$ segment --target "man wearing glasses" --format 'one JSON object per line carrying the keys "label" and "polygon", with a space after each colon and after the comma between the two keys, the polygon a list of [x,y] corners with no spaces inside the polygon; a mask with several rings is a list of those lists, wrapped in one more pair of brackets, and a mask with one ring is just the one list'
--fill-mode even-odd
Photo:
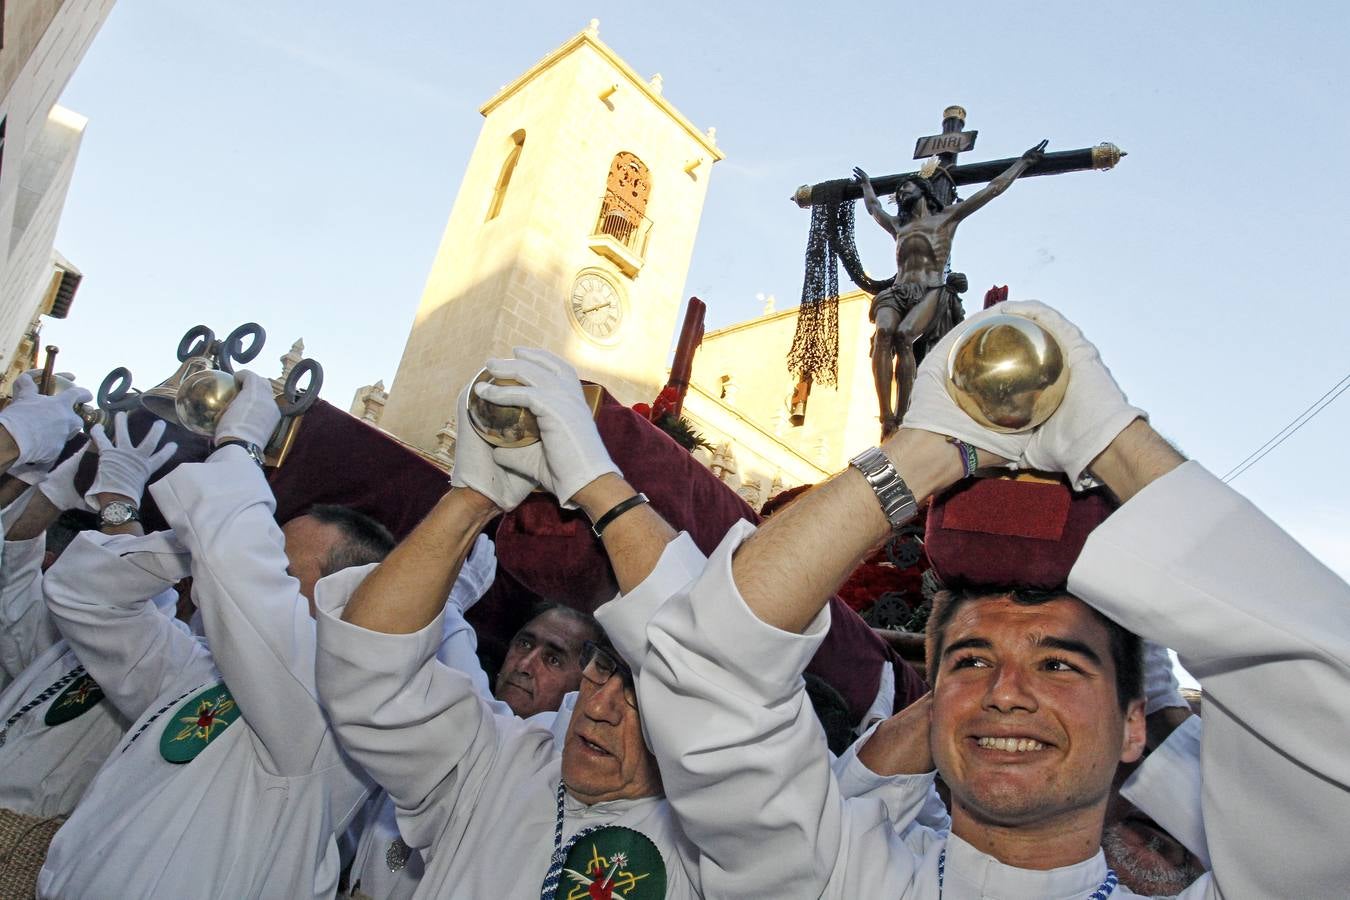
{"label": "man wearing glasses", "polygon": [[320,647],[317,660],[318,691],[346,748],[394,798],[404,839],[424,856],[423,896],[587,898],[696,897],[694,853],[669,811],[654,758],[645,744],[634,684],[636,660],[623,660],[608,642],[586,641],[577,702],[559,754],[549,729],[517,718],[495,715],[467,676],[437,662],[445,600],[480,530],[497,515],[518,505],[537,484],[589,516],[608,553],[631,619],[615,624],[641,634],[652,611],[691,581],[704,560],[687,536],[676,534],[619,475],[598,436],[575,374],[565,362],[541,351],[518,351],[518,359],[489,364],[494,374],[524,384],[484,399],[532,408],[539,420],[544,440],[534,447],[494,451],[467,425],[466,396],[460,396],[457,457],[450,490],[412,534],[374,572],[349,572],[323,580],[317,589]]}

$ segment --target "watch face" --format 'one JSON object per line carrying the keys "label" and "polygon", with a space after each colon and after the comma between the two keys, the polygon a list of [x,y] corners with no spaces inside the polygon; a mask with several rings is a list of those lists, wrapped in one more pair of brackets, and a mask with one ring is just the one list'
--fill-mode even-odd
{"label": "watch face", "polygon": [[596,341],[609,342],[616,339],[623,319],[622,303],[617,288],[599,274],[586,273],[576,279],[569,300],[569,312],[576,325],[587,335]]}
{"label": "watch face", "polygon": [[101,519],[106,524],[115,526],[125,524],[133,519],[135,512],[134,507],[122,502],[113,502],[102,510]]}

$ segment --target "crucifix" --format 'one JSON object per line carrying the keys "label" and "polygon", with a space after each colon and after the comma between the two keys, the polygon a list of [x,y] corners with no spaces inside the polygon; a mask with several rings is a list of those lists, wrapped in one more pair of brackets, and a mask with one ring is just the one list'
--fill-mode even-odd
{"label": "crucifix", "polygon": [[[871,354],[883,439],[895,431],[908,406],[917,364],[924,354],[965,316],[958,295],[967,288],[965,276],[950,271],[951,244],[958,223],[1007,189],[1016,178],[1090,169],[1111,169],[1125,153],[1108,143],[1081,150],[1046,153],[1044,140],[1017,158],[957,165],[957,155],[974,147],[978,131],[963,131],[966,112],[956,105],[945,110],[941,133],[919,138],[913,158],[927,160],[921,170],[872,180],[861,168],[854,169],[854,178],[800,187],[793,198],[800,206],[813,208],[801,307],[788,365],[802,382],[832,383],[837,377],[838,333],[837,310],[838,290],[837,261],[842,260],[851,279],[873,296],[868,318],[875,324]],[[867,276],[858,257],[853,234],[853,201],[863,198],[867,212],[896,240],[897,275],[878,281]],[[988,183],[964,201],[956,199],[957,185]],[[877,199],[877,192],[894,193],[898,209],[892,216]]]}

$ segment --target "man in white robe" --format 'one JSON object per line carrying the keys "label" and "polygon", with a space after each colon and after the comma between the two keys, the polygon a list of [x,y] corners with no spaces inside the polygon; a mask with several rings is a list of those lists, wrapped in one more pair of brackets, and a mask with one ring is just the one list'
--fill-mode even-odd
{"label": "man in white robe", "polygon": [[[1032,433],[998,435],[973,423],[949,398],[944,385],[947,350],[984,316],[974,316],[927,357],[904,428],[883,447],[885,467],[868,455],[758,531],[744,524],[730,532],[689,594],[669,601],[647,630],[650,647],[639,692],[669,798],[701,856],[702,885],[710,896],[1033,898],[1131,896],[1109,874],[1098,845],[1111,777],[1118,763],[1136,759],[1144,742],[1143,699],[1116,696],[1107,633],[1093,609],[1144,637],[1174,649],[1205,689],[1202,822],[1213,868],[1182,894],[1185,898],[1343,895],[1346,869],[1336,842],[1350,819],[1350,765],[1342,749],[1350,739],[1350,588],[1236,493],[1175,451],[1129,406],[1094,349],[1070,323],[1041,304],[1005,304],[996,311],[1033,317],[1059,339],[1071,368],[1068,390],[1059,411]],[[863,468],[885,487],[899,479],[919,502],[961,479],[962,465],[947,436],[977,447],[981,466],[1011,461],[1028,468],[1063,472],[1079,487],[1091,471],[1124,503],[1091,534],[1070,575],[1067,594],[1025,608],[1002,595],[971,600],[948,624],[933,697],[910,708],[910,727],[892,734],[889,751],[931,779],[934,760],[954,794],[952,835],[907,829],[843,799],[812,727],[799,676],[827,625],[821,599],[906,515],[903,501],[885,514]]]}
{"label": "man in white robe", "polygon": [[[370,787],[368,779],[339,749],[313,693],[314,630],[309,597],[317,580],[329,571],[378,559],[385,548],[371,523],[304,515],[279,528],[273,518],[275,501],[256,458],[280,418],[268,380],[244,371],[240,392],[218,423],[216,449],[205,463],[183,464],[150,488],[173,532],[139,537],[82,534],[48,575],[48,602],[60,628],[107,696],[133,724],[53,842],[39,880],[39,896],[69,898],[109,896],[329,898],[335,893],[340,867],[336,838],[362,804]],[[207,638],[195,641],[154,610],[147,600],[190,569],[194,593]],[[110,596],[95,589],[114,570],[129,590]]]}
{"label": "man in white robe", "polygon": [[[112,703],[105,701],[103,692],[65,639],[59,639],[42,651],[0,696],[0,807],[28,816],[68,816],[131,722]],[[120,498],[139,504],[147,480],[176,450],[173,442],[159,448],[164,423],[156,423],[138,446],[129,438],[124,413],[117,416],[117,442],[102,441],[97,474],[88,494],[92,498]],[[74,478],[84,452],[74,454],[41,479],[12,528],[15,533],[35,536],[8,544],[39,542],[64,510],[86,510],[88,501],[74,490]],[[49,620],[40,570],[44,559],[57,559],[66,548],[47,540],[48,553],[26,548],[24,553],[5,555],[3,569],[21,561],[38,602],[43,620]],[[117,580],[118,568],[102,571],[96,590],[111,595],[135,589]],[[168,588],[152,599],[162,613],[174,617],[178,593]],[[124,526],[103,525],[108,534],[129,528]],[[8,591],[0,593],[0,601],[8,605],[12,599]]]}

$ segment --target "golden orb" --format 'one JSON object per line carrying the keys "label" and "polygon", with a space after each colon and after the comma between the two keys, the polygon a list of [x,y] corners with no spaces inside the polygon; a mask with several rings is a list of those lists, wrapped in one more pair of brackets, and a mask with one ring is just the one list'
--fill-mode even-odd
{"label": "golden orb", "polygon": [[238,393],[238,386],[234,375],[215,369],[206,369],[188,376],[178,388],[174,403],[174,407],[179,423],[194,433],[209,437],[214,435],[220,417]]}
{"label": "golden orb", "polygon": [[1026,317],[1003,314],[989,317],[978,323],[954,345],[948,360],[947,390],[960,407],[980,425],[999,433],[1015,433],[1033,429],[1045,421],[1058,407],[1068,386],[1069,371],[1058,341],[1035,321]]}
{"label": "golden orb", "polygon": [[526,408],[492,403],[478,396],[472,386],[482,382],[506,386],[520,385],[517,381],[510,379],[494,379],[485,367],[473,380],[467,400],[467,405],[470,424],[474,431],[492,446],[504,448],[517,448],[534,444],[540,440],[540,432],[536,416]]}

